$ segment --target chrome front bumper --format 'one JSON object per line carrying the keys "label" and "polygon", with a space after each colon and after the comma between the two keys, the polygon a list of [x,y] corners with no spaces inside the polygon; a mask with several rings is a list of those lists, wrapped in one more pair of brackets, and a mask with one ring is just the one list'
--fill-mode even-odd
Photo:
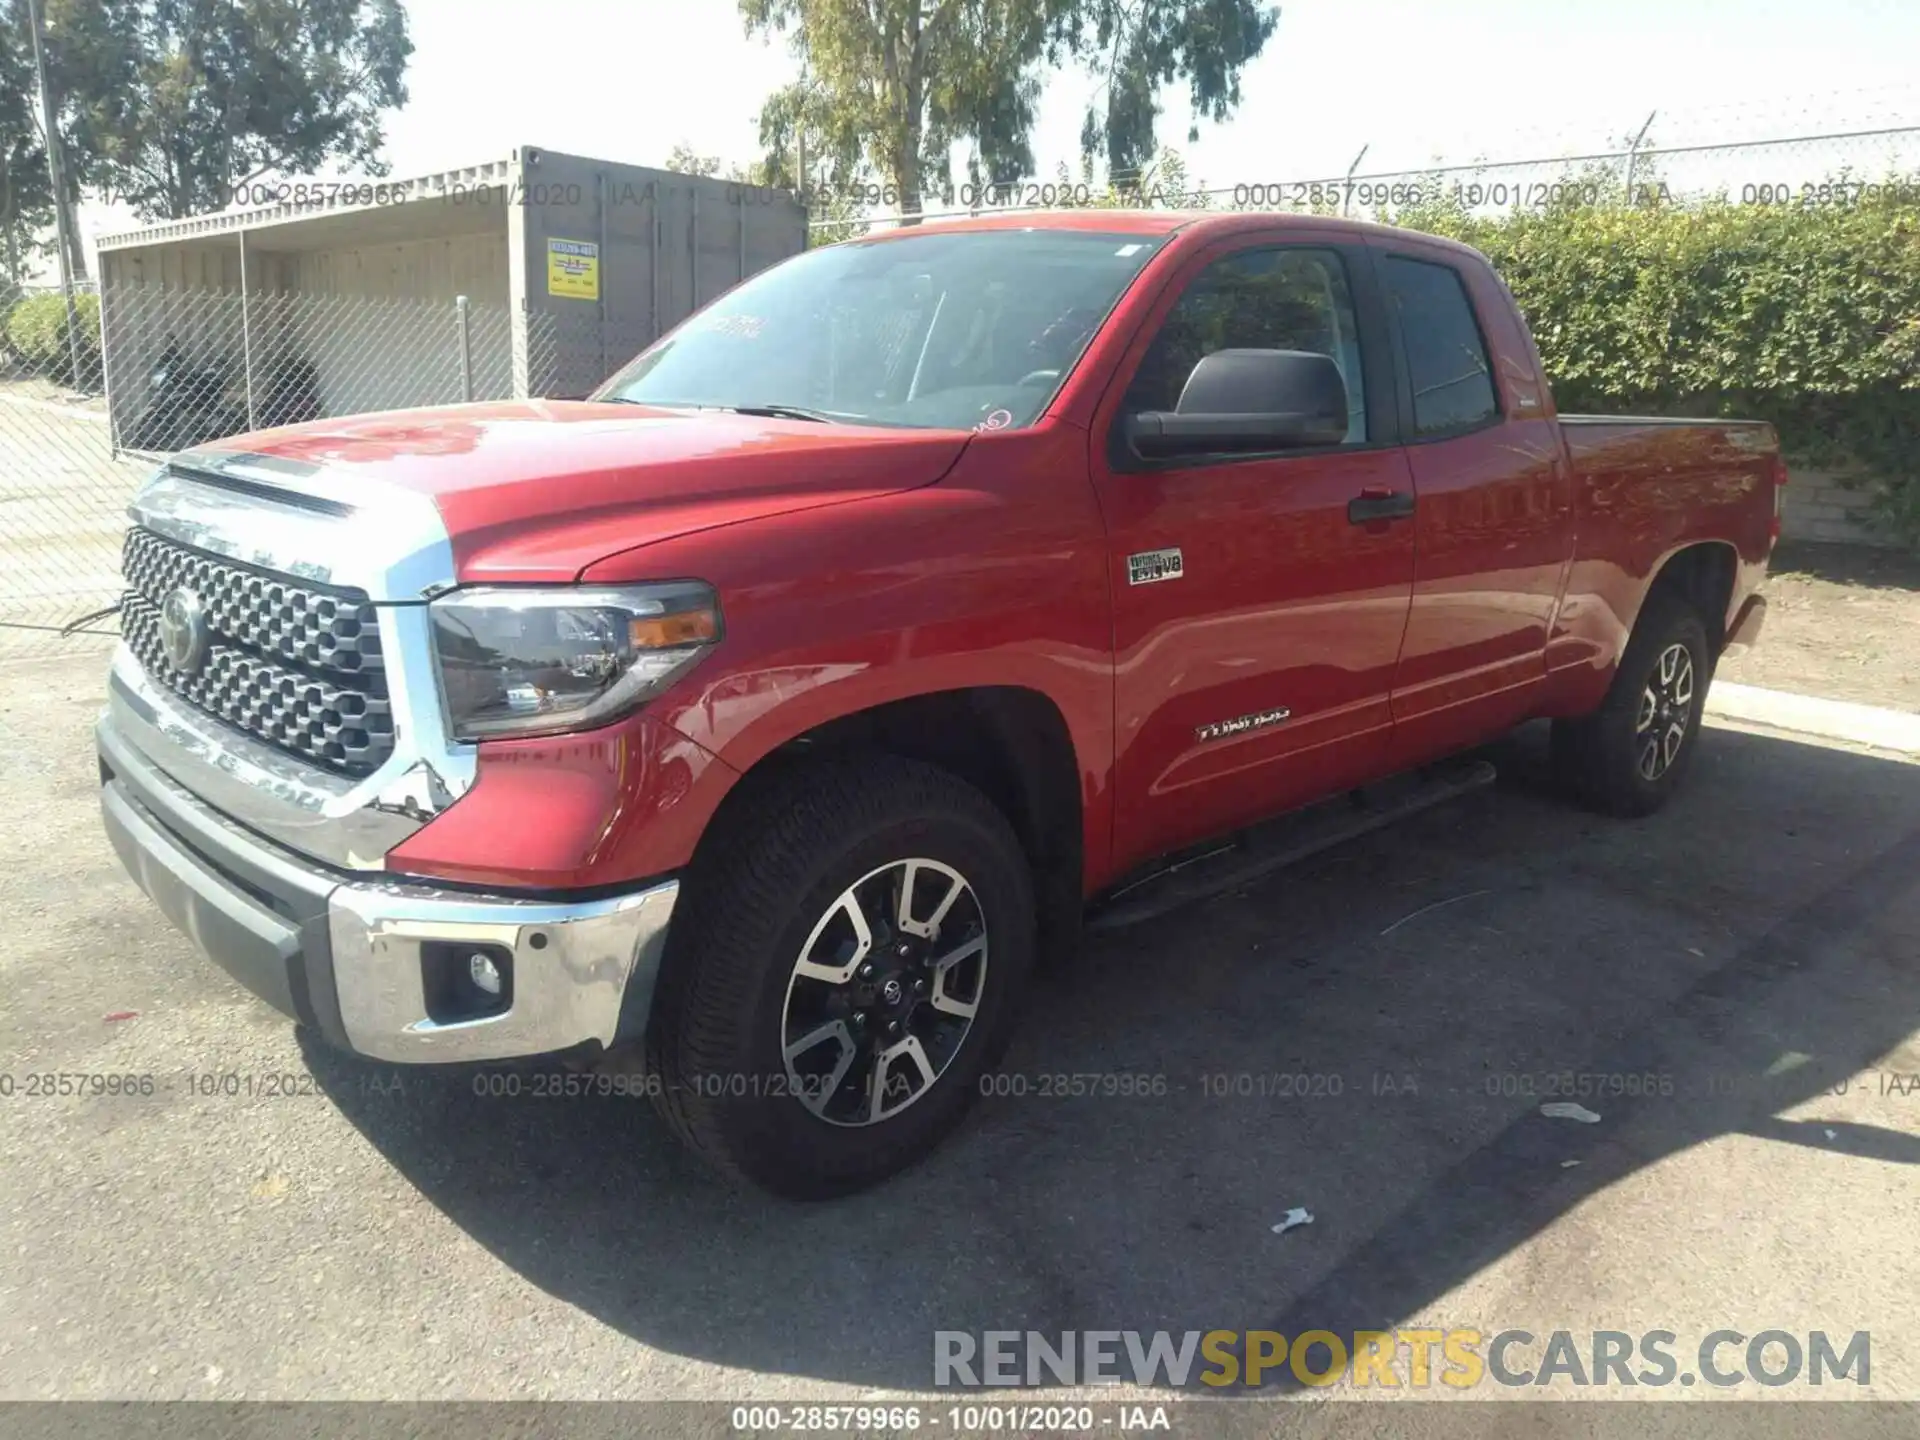
{"label": "chrome front bumper", "polygon": [[[643,1032],[679,883],[670,879],[633,892],[578,902],[483,895],[335,870],[259,837],[190,793],[152,763],[122,726],[118,706],[103,716],[97,729],[105,826],[122,862],[147,895],[222,968],[261,998],[345,1048],[382,1060],[407,1063],[491,1060],[551,1053],[591,1042],[605,1046]],[[511,999],[498,1013],[449,1020],[440,978],[448,965],[479,948],[510,961]]]}

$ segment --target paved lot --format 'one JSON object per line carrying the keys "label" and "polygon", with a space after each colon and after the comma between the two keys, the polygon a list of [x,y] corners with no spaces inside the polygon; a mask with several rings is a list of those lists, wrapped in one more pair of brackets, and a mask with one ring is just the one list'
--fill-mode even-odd
{"label": "paved lot", "polygon": [[[0,1389],[5,1397],[799,1397],[927,1387],[935,1328],[1382,1328],[1412,1322],[1535,1330],[1871,1330],[1873,1396],[1920,1397],[1920,1094],[1886,1094],[1878,1072],[1920,1073],[1920,766],[1756,734],[1713,731],[1684,799],[1652,823],[1616,825],[1565,808],[1540,781],[1537,736],[1502,748],[1503,785],[1200,910],[1099,942],[1083,969],[1049,978],[1007,1066],[1015,1074],[1122,1071],[1167,1077],[1159,1099],[992,1099],[934,1161],[871,1196],[803,1208],[725,1192],[682,1155],[642,1103],[479,1099],[465,1074],[437,1081],[312,1052],[193,953],[132,890],[99,835],[88,734],[103,656],[10,666],[0,708],[14,937],[0,952],[0,1053],[6,1072],[154,1073],[154,1097],[6,1100],[0,1143]],[[1670,1076],[1672,1095],[1589,1098],[1600,1124],[1543,1119],[1517,1077],[1559,1073]],[[316,1075],[325,1094],[283,1098],[194,1096],[190,1072]],[[1305,1074],[1340,1078],[1338,1097],[1216,1096],[1205,1076]],[[1316,1222],[1279,1237],[1269,1228],[1297,1204]]]}

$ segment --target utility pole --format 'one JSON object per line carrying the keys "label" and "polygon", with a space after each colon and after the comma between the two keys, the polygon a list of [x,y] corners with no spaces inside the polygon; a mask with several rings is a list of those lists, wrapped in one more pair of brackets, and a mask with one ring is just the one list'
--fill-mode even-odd
{"label": "utility pole", "polygon": [[5,156],[0,156],[0,196],[4,196],[4,214],[0,214],[0,226],[4,226],[6,245],[6,278],[5,299],[10,302],[19,287],[20,261],[18,238],[18,218],[14,190],[14,179]]}
{"label": "utility pole", "polygon": [[1349,215],[1349,204],[1352,192],[1354,175],[1370,147],[1370,141],[1362,146],[1347,170],[1344,183],[1341,213],[1343,217]]}
{"label": "utility pole", "polygon": [[50,86],[46,71],[39,0],[27,1],[43,128],[54,200],[59,270],[65,309],[72,383],[77,390],[82,387],[77,330],[77,319],[73,299],[69,228],[59,141]]}
{"label": "utility pole", "polygon": [[1656,110],[1650,113],[1646,121],[1632,140],[1628,152],[1624,178],[1625,203],[1629,208],[1634,205],[1633,184],[1638,152],[1657,114]]}
{"label": "utility pole", "polygon": [[806,131],[810,106],[808,102],[809,89],[808,62],[803,61],[800,78],[800,100],[796,125],[797,163],[796,187],[809,226],[812,219],[812,199],[806,160]]}

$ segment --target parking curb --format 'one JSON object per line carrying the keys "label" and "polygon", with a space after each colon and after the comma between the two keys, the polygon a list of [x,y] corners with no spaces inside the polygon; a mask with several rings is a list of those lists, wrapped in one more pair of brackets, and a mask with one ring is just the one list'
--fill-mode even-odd
{"label": "parking curb", "polygon": [[1704,707],[1707,715],[1805,735],[1920,756],[1920,714],[1842,702],[1716,680],[1709,691]]}

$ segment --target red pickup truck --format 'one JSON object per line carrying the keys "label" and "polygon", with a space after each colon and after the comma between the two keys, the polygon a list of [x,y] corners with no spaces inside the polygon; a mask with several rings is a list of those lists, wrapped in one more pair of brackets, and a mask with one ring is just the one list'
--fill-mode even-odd
{"label": "red pickup truck", "polygon": [[1652,812],[1682,779],[1718,655],[1757,636],[1785,471],[1764,423],[1560,417],[1513,299],[1479,253],[1432,237],[1324,218],[1081,212],[925,225],[806,253],[746,281],[650,347],[588,401],[481,405],[310,423],[189,450],[162,467],[133,503],[119,647],[98,737],[106,826],[129,871],[163,910],[246,987],[341,1047],[390,1062],[490,1061],[555,1053],[655,1098],[680,1134],[721,1169],[790,1195],[823,1196],[872,1183],[930,1149],[958,1120],[1010,1034],[1032,964],[1072,946],[1085,916],[1170,874],[1191,894],[1196,856],[1235,852],[1275,816],[1422,774],[1536,716],[1554,720],[1554,757],[1578,796],[1615,815]]}

